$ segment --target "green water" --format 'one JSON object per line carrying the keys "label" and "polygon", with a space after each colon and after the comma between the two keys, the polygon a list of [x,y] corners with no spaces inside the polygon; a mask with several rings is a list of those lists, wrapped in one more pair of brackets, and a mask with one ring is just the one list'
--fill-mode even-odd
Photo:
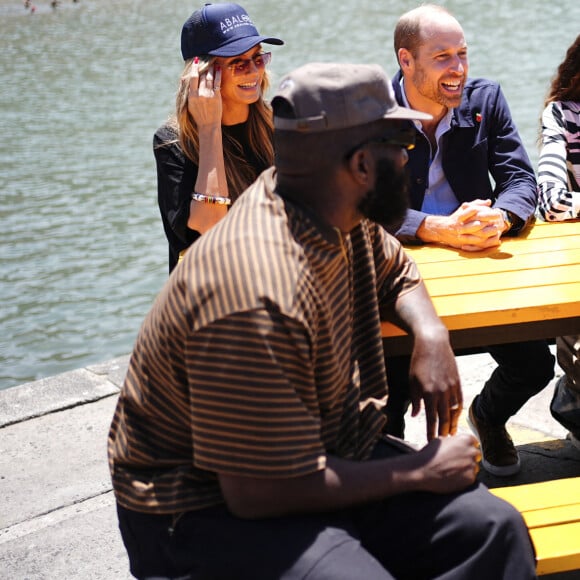
{"label": "green water", "polygon": [[[0,259],[0,389],[129,353],[141,321],[167,276],[166,245],[156,203],[156,178],[151,146],[152,133],[171,111],[176,84],[182,65],[179,49],[180,24],[202,3],[171,0],[63,0],[55,11],[48,1],[37,0],[34,15],[24,9],[23,3],[0,0]],[[471,76],[485,76],[501,82],[530,155],[535,163],[537,122],[549,80],[566,49],[580,30],[580,2],[573,0],[550,3],[537,0],[455,1],[444,2],[463,23],[470,49]],[[408,2],[371,2],[366,0],[326,2],[250,0],[243,3],[261,31],[286,39],[286,47],[273,47],[273,85],[287,71],[309,60],[381,63],[391,75],[395,70],[391,33],[399,14],[417,4]]]}

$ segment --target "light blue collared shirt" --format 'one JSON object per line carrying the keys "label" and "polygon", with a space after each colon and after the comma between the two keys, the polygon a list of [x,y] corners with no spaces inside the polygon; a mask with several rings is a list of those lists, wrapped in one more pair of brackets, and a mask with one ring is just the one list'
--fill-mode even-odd
{"label": "light blue collared shirt", "polygon": [[[448,109],[446,116],[441,120],[437,126],[435,133],[437,148],[434,156],[430,142],[427,138],[431,151],[428,178],[428,186],[426,190],[421,210],[425,213],[433,215],[450,215],[458,208],[460,204],[446,178],[443,169],[440,142],[441,138],[446,132],[450,130],[450,125],[453,113],[453,109]],[[401,78],[400,85],[405,106],[410,108],[405,92],[404,83],[404,79]],[[425,135],[422,125],[419,121],[414,121],[418,130]]]}

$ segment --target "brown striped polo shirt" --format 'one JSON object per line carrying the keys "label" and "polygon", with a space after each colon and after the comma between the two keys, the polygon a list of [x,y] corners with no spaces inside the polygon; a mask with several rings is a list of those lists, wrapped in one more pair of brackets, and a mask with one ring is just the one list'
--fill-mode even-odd
{"label": "brown striped polo shirt", "polygon": [[172,513],[198,509],[223,502],[216,473],[265,478],[286,478],[310,474],[325,467],[327,454],[358,460],[367,459],[386,421],[381,411],[386,397],[386,377],[380,330],[379,307],[388,307],[399,295],[416,287],[420,279],[415,263],[406,257],[399,243],[382,229],[366,219],[346,237],[320,223],[305,210],[276,195],[273,169],[266,172],[242,195],[225,218],[193,245],[162,289],[138,334],[109,434],[109,462],[117,501],[126,508],[149,513]]}

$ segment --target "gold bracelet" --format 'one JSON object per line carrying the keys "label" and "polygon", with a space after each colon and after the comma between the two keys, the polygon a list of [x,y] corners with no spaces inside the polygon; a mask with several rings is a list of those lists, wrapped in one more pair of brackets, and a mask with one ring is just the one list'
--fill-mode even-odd
{"label": "gold bracelet", "polygon": [[207,195],[196,192],[192,192],[191,199],[196,201],[210,204],[231,206],[232,200],[228,197]]}

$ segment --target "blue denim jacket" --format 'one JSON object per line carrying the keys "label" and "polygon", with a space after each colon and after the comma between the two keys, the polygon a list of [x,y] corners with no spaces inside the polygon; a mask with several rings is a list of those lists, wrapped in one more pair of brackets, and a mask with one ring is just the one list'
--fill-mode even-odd
{"label": "blue denim jacket", "polygon": [[[460,106],[453,111],[451,130],[442,137],[441,146],[444,173],[459,202],[481,199],[492,199],[494,206],[510,212],[519,217],[521,222],[510,230],[509,234],[516,234],[529,222],[533,220],[537,202],[537,188],[535,174],[511,115],[508,105],[499,85],[486,79],[468,79]],[[427,139],[417,130],[415,149],[409,152],[408,167],[411,179],[410,206],[404,221],[394,234],[403,242],[418,242],[416,231],[427,215],[420,211],[428,182],[430,148]],[[397,101],[403,105],[400,70],[392,81]]]}

